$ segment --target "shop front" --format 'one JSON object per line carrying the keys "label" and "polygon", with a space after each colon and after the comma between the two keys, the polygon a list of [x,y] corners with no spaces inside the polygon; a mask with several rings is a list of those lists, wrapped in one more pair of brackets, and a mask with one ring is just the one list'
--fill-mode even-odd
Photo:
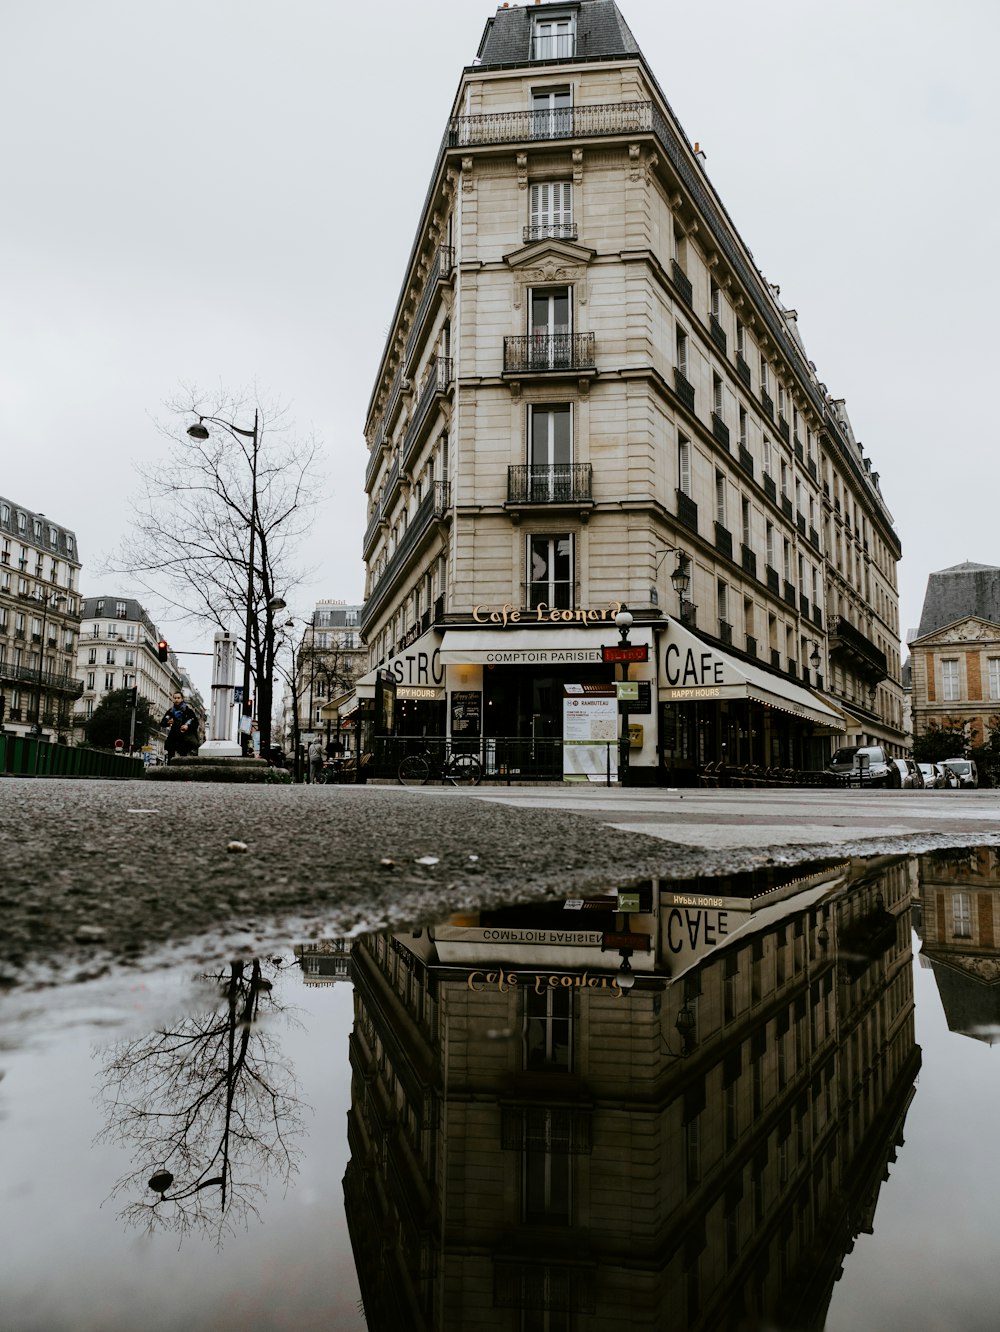
{"label": "shop front", "polygon": [[844,734],[845,717],[806,686],[735,657],[670,618],[657,633],[657,648],[660,762],[665,779],[672,785],[694,784],[706,770],[738,770],[752,767],[801,771],[821,770],[825,765],[830,736]]}

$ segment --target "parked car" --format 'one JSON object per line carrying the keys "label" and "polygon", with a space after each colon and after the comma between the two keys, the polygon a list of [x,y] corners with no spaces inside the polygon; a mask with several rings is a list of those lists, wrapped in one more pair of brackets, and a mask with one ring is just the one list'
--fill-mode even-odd
{"label": "parked car", "polygon": [[899,789],[902,780],[900,772],[890,760],[882,746],[841,747],[835,752],[827,765],[828,770],[848,785],[871,786]]}
{"label": "parked car", "polygon": [[900,785],[902,789],[923,789],[925,784],[920,768],[912,759],[905,759],[897,758],[890,761],[900,775]]}
{"label": "parked car", "polygon": [[923,777],[925,789],[941,789],[947,784],[945,776],[938,765],[931,763],[918,763],[918,767]]}
{"label": "parked car", "polygon": [[958,774],[951,768],[946,766],[942,763],[935,765],[940,772],[942,780],[942,787],[945,789],[957,788],[959,784]]}
{"label": "parked car", "polygon": [[972,788],[978,788],[978,774],[975,762],[967,759],[954,758],[943,761],[942,766],[954,773],[958,780],[958,786]]}

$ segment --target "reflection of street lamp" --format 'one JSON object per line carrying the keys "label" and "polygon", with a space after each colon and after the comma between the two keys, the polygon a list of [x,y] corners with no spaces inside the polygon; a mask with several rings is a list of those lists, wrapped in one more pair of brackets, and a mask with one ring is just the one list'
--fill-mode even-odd
{"label": "reflection of street lamp", "polygon": [[[214,416],[199,416],[198,422],[188,427],[187,434],[193,439],[200,441],[209,440],[210,433],[204,422],[209,421],[224,428],[234,436],[239,436],[252,440],[251,467],[251,507],[245,630],[242,713],[244,717],[248,714],[252,717],[252,706],[250,702],[250,669],[251,625],[254,614],[254,565],[257,518],[257,465],[259,441],[259,429],[258,410],[255,409],[253,430],[249,431]],[[244,755],[249,752],[251,741],[250,732],[241,725],[239,734],[241,747]]]}
{"label": "reflection of street lamp", "polygon": [[47,620],[49,608],[55,607],[68,599],[64,593],[54,593],[41,598],[42,605],[41,632],[39,638],[39,657],[38,676],[35,701],[35,720],[32,726],[30,733],[40,737],[42,733],[42,687]]}

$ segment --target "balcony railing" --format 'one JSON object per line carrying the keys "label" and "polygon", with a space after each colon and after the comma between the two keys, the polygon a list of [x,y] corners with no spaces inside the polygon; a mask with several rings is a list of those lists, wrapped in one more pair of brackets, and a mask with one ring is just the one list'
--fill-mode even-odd
{"label": "balcony railing", "polygon": [[729,428],[718,414],[713,411],[712,416],[712,427],[713,435],[718,443],[728,450],[730,446],[730,435]]}
{"label": "balcony railing", "polygon": [[435,361],[421,389],[404,437],[402,456],[403,471],[407,469],[430,413],[431,407],[438,396],[447,392],[453,378],[453,358],[438,356]]}
{"label": "balcony railing", "polygon": [[738,460],[741,467],[748,476],[752,479],[754,475],[754,467],[753,456],[743,443],[740,443],[739,448]]}
{"label": "balcony railing", "polygon": [[365,603],[360,626],[362,630],[369,625],[392,588],[396,577],[434,520],[443,518],[450,507],[450,492],[449,483],[436,480],[416,510],[396,548],[371,588]]}
{"label": "balcony railing", "polygon": [[654,109],[651,101],[631,101],[625,102],[532,110],[521,110],[453,117],[449,122],[446,146],[453,147],[498,145],[570,137],[603,137],[654,130]]}
{"label": "balcony railing", "polygon": [[722,643],[726,645],[731,645],[733,630],[730,623],[720,619],[719,624],[719,637]]}
{"label": "balcony railing", "polygon": [[576,53],[576,33],[561,32],[541,35],[531,38],[531,61],[549,61],[572,58]]}
{"label": "balcony railing", "polygon": [[764,412],[773,419],[774,411],[774,406],[773,401],[768,392],[762,388],[761,391],[761,401]]}
{"label": "balcony railing", "polygon": [[529,243],[544,239],[559,239],[575,241],[578,235],[577,222],[546,222],[524,226],[522,234],[524,243]]}
{"label": "balcony railing", "polygon": [[693,412],[695,405],[695,391],[693,386],[688,380],[681,370],[675,367],[674,372],[675,391],[682,404]]}
{"label": "balcony railing", "polygon": [[45,690],[61,693],[73,698],[80,697],[84,691],[83,682],[67,674],[21,666],[15,666],[5,662],[0,662],[0,681],[16,684],[39,686]]}
{"label": "balcony railing", "polygon": [[788,423],[786,419],[783,415],[779,415],[778,422],[778,431],[782,438],[786,443],[789,442],[790,433]]}
{"label": "balcony railing", "polygon": [[678,488],[676,492],[677,516],[681,523],[696,534],[698,530],[698,505],[691,498]]}
{"label": "balcony railing", "polygon": [[794,585],[787,578],[784,580],[783,593],[783,598],[786,603],[793,608],[796,606],[796,593]]}
{"label": "balcony railing", "polygon": [[715,314],[710,315],[709,329],[711,338],[720,351],[725,356],[727,353],[727,336]]}
{"label": "balcony railing", "polygon": [[508,492],[507,503],[512,504],[563,504],[592,503],[592,467],[590,463],[572,464],[540,464],[512,465],[508,467]]}
{"label": "balcony railing", "polygon": [[441,245],[436,251],[430,267],[414,320],[406,341],[404,364],[409,365],[420,339],[428,312],[437,294],[438,283],[445,280],[450,276],[454,263],[454,250],[452,246]]}
{"label": "balcony railing", "polygon": [[748,656],[756,657],[758,652],[758,647],[756,638],[750,635],[747,635],[745,641],[746,645],[745,650]]}
{"label": "balcony railing", "polygon": [[779,594],[779,576],[776,569],[769,565],[766,568],[766,581],[769,591],[775,594]]}
{"label": "balcony railing", "polygon": [[869,677],[883,679],[888,673],[888,662],[884,652],[843,616],[835,616],[830,623],[829,650],[831,656],[840,656],[848,658]]}
{"label": "balcony railing", "polygon": [[772,502],[777,503],[777,493],[776,484],[773,478],[765,472],[762,477],[763,487],[766,495]]}
{"label": "balcony railing", "polygon": [[745,544],[741,544],[741,566],[743,571],[755,578],[757,574],[757,564],[755,552]]}
{"label": "balcony railing", "polygon": [[742,353],[737,352],[736,359],[736,368],[738,376],[749,391],[752,387],[751,382],[751,373],[749,365]]}
{"label": "balcony railing", "polygon": [[672,266],[671,271],[673,284],[682,298],[688,306],[692,306],[693,294],[692,283],[684,271],[676,260],[672,260]]}
{"label": "balcony railing", "polygon": [[715,544],[718,551],[728,559],[732,559],[733,549],[732,533],[720,522],[716,520],[715,525]]}
{"label": "balcony railing", "polygon": [[793,507],[790,499],[786,494],[782,493],[781,498],[781,509],[784,517],[790,520],[793,518]]}
{"label": "balcony railing", "polygon": [[592,370],[596,368],[594,333],[533,334],[504,337],[504,373]]}

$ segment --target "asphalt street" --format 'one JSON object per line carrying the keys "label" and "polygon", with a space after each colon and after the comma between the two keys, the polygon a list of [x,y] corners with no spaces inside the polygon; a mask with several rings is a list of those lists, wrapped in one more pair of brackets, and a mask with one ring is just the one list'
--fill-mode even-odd
{"label": "asphalt street", "polygon": [[169,946],[202,956],[235,946],[265,947],[276,928],[294,926],[301,937],[422,922],[465,907],[600,889],[649,877],[688,878],[849,854],[903,853],[945,846],[1000,843],[1000,792],[989,791],[678,790],[548,786],[456,788],[436,786],[284,787],[0,778],[0,985],[92,976]]}

